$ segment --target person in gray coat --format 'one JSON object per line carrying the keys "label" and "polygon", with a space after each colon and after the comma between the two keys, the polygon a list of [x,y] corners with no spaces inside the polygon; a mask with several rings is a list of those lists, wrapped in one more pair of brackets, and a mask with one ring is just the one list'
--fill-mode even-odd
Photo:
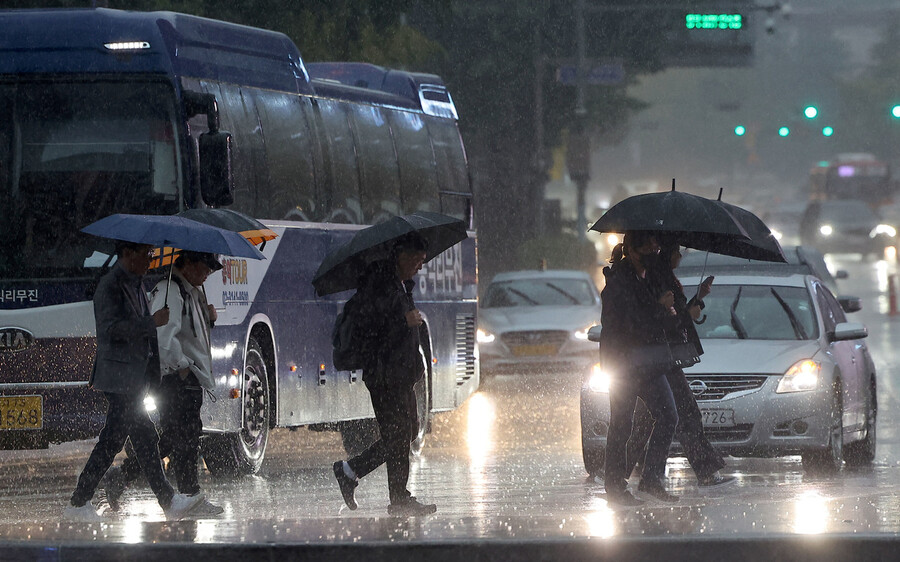
{"label": "person in gray coat", "polygon": [[202,495],[191,497],[176,493],[163,472],[158,447],[158,433],[143,404],[148,389],[160,385],[160,366],[156,327],[167,324],[169,317],[169,309],[162,309],[151,315],[148,300],[141,281],[150,264],[152,246],[118,241],[116,249],[117,263],[99,282],[93,300],[97,334],[97,352],[89,384],[96,390],[103,392],[108,404],[105,426],[79,478],[68,507],[64,511],[65,518],[92,521],[101,519],[91,501],[101,479],[122,449],[127,438],[131,439],[143,471],[168,519],[179,520],[204,499]]}

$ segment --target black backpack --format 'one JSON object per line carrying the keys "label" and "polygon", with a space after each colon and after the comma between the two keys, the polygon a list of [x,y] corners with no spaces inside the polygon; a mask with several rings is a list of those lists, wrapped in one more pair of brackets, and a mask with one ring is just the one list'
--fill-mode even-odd
{"label": "black backpack", "polygon": [[346,371],[354,371],[363,369],[364,358],[363,343],[364,337],[360,325],[360,321],[362,298],[358,291],[345,303],[342,311],[337,315],[332,333],[333,355],[333,365],[337,370]]}

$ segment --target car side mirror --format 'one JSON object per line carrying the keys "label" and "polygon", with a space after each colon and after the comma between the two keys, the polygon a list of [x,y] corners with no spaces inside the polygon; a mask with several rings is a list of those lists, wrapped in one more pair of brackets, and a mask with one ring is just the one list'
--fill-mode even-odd
{"label": "car side mirror", "polygon": [[862,302],[860,297],[850,296],[838,296],[837,299],[840,305],[844,312],[848,313],[859,312],[862,308]]}
{"label": "car side mirror", "polygon": [[867,329],[864,324],[858,323],[844,322],[836,325],[834,332],[830,334],[830,341],[845,341],[866,338],[868,334]]}
{"label": "car side mirror", "polygon": [[845,270],[837,270],[834,276],[837,280],[846,279],[849,277],[849,273]]}
{"label": "car side mirror", "polygon": [[596,342],[600,342],[600,337],[603,326],[597,325],[590,328],[587,335],[589,341]]}

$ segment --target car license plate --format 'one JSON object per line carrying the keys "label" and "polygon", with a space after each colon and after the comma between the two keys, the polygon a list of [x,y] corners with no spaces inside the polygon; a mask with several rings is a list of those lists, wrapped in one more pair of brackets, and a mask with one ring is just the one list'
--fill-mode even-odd
{"label": "car license plate", "polygon": [[0,430],[42,429],[42,396],[36,395],[34,396],[0,396]]}
{"label": "car license plate", "polygon": [[556,354],[558,350],[558,346],[554,344],[537,344],[533,345],[525,345],[514,347],[512,350],[513,354],[517,356],[529,356],[552,355]]}
{"label": "car license plate", "polygon": [[730,409],[703,409],[701,412],[704,427],[732,427],[735,425],[734,418],[734,411]]}

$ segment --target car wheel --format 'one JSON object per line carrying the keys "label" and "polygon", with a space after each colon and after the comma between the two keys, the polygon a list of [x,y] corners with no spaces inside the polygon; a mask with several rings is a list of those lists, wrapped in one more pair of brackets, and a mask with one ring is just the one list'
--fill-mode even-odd
{"label": "car wheel", "polygon": [[877,397],[875,383],[873,379],[870,385],[870,391],[867,398],[865,438],[859,441],[847,445],[844,452],[844,456],[848,466],[859,467],[871,465],[875,458],[877,431],[876,433],[877,419]]}
{"label": "car wheel", "polygon": [[828,445],[823,449],[802,453],[802,463],[804,470],[814,473],[831,474],[838,472],[842,466],[843,458],[843,426],[842,389],[840,381],[835,383],[832,395],[832,421]]}
{"label": "car wheel", "polygon": [[584,439],[582,439],[582,446],[583,460],[586,472],[592,477],[602,477],[604,473],[605,457],[605,449],[602,445],[592,444]]}

